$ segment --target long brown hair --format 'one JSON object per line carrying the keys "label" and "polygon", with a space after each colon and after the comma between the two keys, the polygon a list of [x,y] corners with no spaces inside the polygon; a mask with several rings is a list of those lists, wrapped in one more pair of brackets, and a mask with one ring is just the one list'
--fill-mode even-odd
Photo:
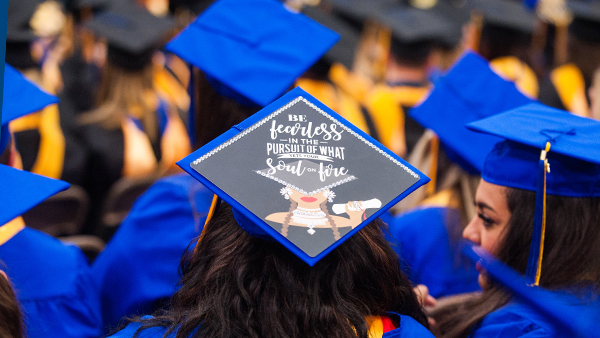
{"label": "long brown hair", "polygon": [[385,314],[389,311],[411,316],[426,327],[427,320],[408,280],[400,271],[398,259],[382,234],[383,222],[374,221],[347,240],[311,268],[278,242],[254,237],[245,232],[235,221],[229,206],[222,206],[217,216],[208,223],[194,252],[187,255],[182,262],[183,275],[180,288],[173,296],[170,310],[152,319],[142,320],[143,324],[138,333],[146,328],[160,326],[168,327],[168,334],[177,329],[177,338],[193,336],[217,338],[232,337],[367,337],[368,327],[365,316]]}
{"label": "long brown hair", "polygon": [[82,124],[98,123],[107,129],[120,129],[123,119],[130,115],[139,119],[145,132],[153,143],[158,140],[158,123],[155,111],[158,103],[150,98],[154,90],[153,79],[153,67],[152,62],[140,70],[127,70],[107,62],[103,70],[102,78],[97,98],[97,108],[85,114],[79,119]]}
{"label": "long brown hair", "polygon": [[13,289],[8,279],[3,274],[0,278],[0,337],[7,338],[20,338],[25,337],[25,327],[20,307]]}
{"label": "long brown hair", "polygon": [[[566,289],[576,292],[579,287],[600,287],[600,226],[600,198],[578,198],[547,195],[547,218],[540,286],[549,289]],[[535,192],[511,188],[506,188],[506,200],[511,215],[497,254],[499,259],[522,274],[525,274],[532,235],[535,205]],[[436,331],[437,337],[467,337],[474,326],[488,314],[503,306],[510,300],[510,296],[493,283],[490,288],[485,290],[480,296],[456,307],[446,309],[436,316],[437,326]]]}

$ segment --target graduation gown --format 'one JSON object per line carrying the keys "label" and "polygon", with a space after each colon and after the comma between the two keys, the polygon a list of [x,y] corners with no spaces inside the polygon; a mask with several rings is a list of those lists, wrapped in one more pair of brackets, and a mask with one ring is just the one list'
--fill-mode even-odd
{"label": "graduation gown", "polygon": [[[400,259],[402,270],[414,285],[423,284],[427,286],[432,297],[440,297],[480,290],[478,282],[478,272],[472,262],[461,255],[458,240],[461,236],[461,226],[458,210],[450,207],[421,207],[395,216],[387,213],[381,218],[389,225],[389,240]],[[452,229],[453,235],[449,234],[448,229]]]}
{"label": "graduation gown", "polygon": [[45,338],[49,337],[74,338],[98,337],[101,332],[100,308],[97,293],[92,281],[87,260],[77,247],[64,244],[58,240],[36,230],[25,227],[0,247],[0,259],[5,265],[4,269],[12,282],[18,299],[22,306],[28,338]]}
{"label": "graduation gown", "polygon": [[179,281],[178,269],[181,257],[189,245],[193,248],[195,239],[200,235],[214,194],[188,174],[177,174],[158,181],[137,200],[132,209],[102,253],[95,260],[92,267],[93,278],[99,289],[101,298],[103,323],[106,328],[114,328],[122,317],[151,313],[159,303],[171,297]]}
{"label": "graduation gown", "polygon": [[416,122],[407,114],[409,109],[418,103],[428,92],[430,85],[429,83],[394,83],[390,84],[381,84],[374,87],[365,100],[365,105],[367,110],[372,118],[377,131],[378,139],[384,146],[401,156],[406,156],[410,153],[424,132],[426,130]]}
{"label": "graduation gown", "polygon": [[[520,338],[565,337],[565,332],[556,330],[561,328],[554,327],[551,319],[542,315],[536,310],[529,305],[516,299],[514,299],[506,305],[495,311],[488,314],[472,331],[468,338]],[[594,290],[580,292],[576,295],[567,293],[563,291],[555,291],[551,293],[557,296],[555,299],[557,308],[562,308],[566,310],[570,308],[586,317],[586,320],[600,319],[600,300]]]}
{"label": "graduation gown", "polygon": [[[398,315],[400,318],[400,325],[398,328],[388,331],[384,329],[382,335],[380,331],[376,334],[372,334],[369,338],[433,338],[434,336],[423,326],[411,317],[402,315]],[[134,333],[141,325],[140,323],[131,323],[124,329],[108,337],[111,338],[128,338],[133,337]],[[162,338],[167,329],[159,327],[149,329],[145,330],[137,337],[142,338]],[[169,338],[174,338],[176,334],[176,331],[167,336]],[[148,315],[143,318],[150,318]]]}

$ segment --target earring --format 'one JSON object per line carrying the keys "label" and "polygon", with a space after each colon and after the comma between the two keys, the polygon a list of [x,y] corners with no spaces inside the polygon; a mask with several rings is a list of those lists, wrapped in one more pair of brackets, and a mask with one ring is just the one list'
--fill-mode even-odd
{"label": "earring", "polygon": [[289,199],[293,192],[291,188],[287,187],[282,187],[284,188],[281,188],[280,192],[286,200],[290,200]]}
{"label": "earring", "polygon": [[336,195],[333,191],[329,190],[327,190],[323,192],[323,196],[327,198],[328,202],[332,202]]}

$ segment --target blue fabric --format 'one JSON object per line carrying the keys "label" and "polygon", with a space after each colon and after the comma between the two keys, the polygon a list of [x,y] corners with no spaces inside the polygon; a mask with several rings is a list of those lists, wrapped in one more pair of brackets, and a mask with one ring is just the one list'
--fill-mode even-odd
{"label": "blue fabric", "polygon": [[[542,148],[537,148],[508,140],[498,143],[488,155],[485,162],[485,167],[481,177],[487,182],[499,185],[532,191],[538,191],[538,165]],[[551,149],[547,156],[550,167],[550,173],[547,173],[547,194],[570,197],[600,197],[600,165],[581,160],[555,152]]]}
{"label": "blue fabric", "polygon": [[10,121],[22,116],[39,110],[50,104],[57,103],[59,98],[46,92],[41,89],[26,78],[17,70],[8,64],[5,64],[3,95],[1,118],[1,125],[5,125]]}
{"label": "blue fabric", "polygon": [[530,308],[523,304],[513,301],[505,306],[487,315],[482,322],[475,327],[468,338],[529,338],[558,337],[552,329],[549,323],[545,320],[537,313]]}
{"label": "blue fabric", "polygon": [[[428,330],[415,320],[408,316],[400,315],[400,327],[392,331],[384,333],[382,338],[432,338],[434,337]],[[124,338],[133,337],[136,331],[141,325],[140,323],[131,323],[124,329],[108,337],[111,338]],[[165,328],[156,327],[142,331],[142,333],[137,337],[142,338],[162,338],[166,332]],[[175,331],[166,337],[171,338],[175,337],[176,333]],[[142,318],[151,318],[149,315]]]}
{"label": "blue fabric", "polygon": [[63,190],[67,189],[70,185],[63,181],[49,178],[0,164],[0,226],[5,224],[16,217],[24,213],[49,197]]}
{"label": "blue fabric", "polygon": [[38,231],[26,227],[0,247],[0,260],[5,263],[7,273],[13,284],[24,313],[28,338],[44,338],[51,337],[72,338],[99,337],[101,330],[100,303],[90,273],[90,269],[86,259],[77,247],[66,245],[55,239]]}
{"label": "blue fabric", "polygon": [[295,80],[302,74],[339,40],[339,35],[302,14],[293,12],[285,8],[282,3],[272,0],[221,0],[216,2],[207,9],[179,35],[166,45],[167,49],[198,68],[216,80],[259,105],[265,106],[274,100],[292,85]]}
{"label": "blue fabric", "polygon": [[388,238],[393,248],[400,257],[402,270],[414,285],[423,284],[427,286],[432,297],[439,297],[481,290],[478,283],[478,273],[473,262],[464,259],[460,253],[460,247],[457,240],[451,240],[448,229],[457,233],[456,237],[460,238],[461,227],[459,214],[456,209],[440,207],[427,207],[409,211],[395,217],[388,213],[382,218],[388,225],[391,238]]}
{"label": "blue fabric", "polygon": [[212,201],[213,193],[187,174],[178,174],[159,180],[137,200],[131,211],[105,249],[94,262],[92,269],[93,277],[100,291],[102,306],[102,315],[105,328],[114,328],[123,316],[141,315],[152,311],[156,302],[170,297],[174,292],[179,281],[178,269],[182,255],[190,243],[192,249],[195,244],[194,240],[201,232]]}
{"label": "blue fabric", "polygon": [[472,174],[477,174],[482,170],[486,155],[490,152],[495,144],[502,139],[497,136],[474,132],[466,128],[465,124],[532,102],[532,100],[520,93],[513,83],[503,79],[491,70],[487,61],[473,52],[466,52],[452,67],[448,72],[436,82],[433,89],[426,99],[419,105],[411,109],[409,115],[424,127],[431,129],[438,135],[446,152],[452,161],[460,165],[465,170]]}
{"label": "blue fabric", "polygon": [[[497,259],[480,247],[472,246],[463,246],[463,253],[473,261],[478,261],[492,279],[514,294],[517,300],[512,303],[522,304],[515,306],[510,305],[495,311],[488,321],[484,320],[480,326],[484,333],[489,331],[481,337],[518,337],[518,335],[499,335],[503,332],[514,332],[520,328],[524,330],[529,330],[533,326],[524,324],[527,319],[535,325],[535,330],[539,331],[538,327],[555,334],[550,337],[576,337],[587,338],[596,337],[600,329],[600,293],[596,287],[590,286],[581,286],[576,289],[552,291],[530,285],[527,279]],[[508,320],[502,317],[508,314],[519,317],[516,319]]]}

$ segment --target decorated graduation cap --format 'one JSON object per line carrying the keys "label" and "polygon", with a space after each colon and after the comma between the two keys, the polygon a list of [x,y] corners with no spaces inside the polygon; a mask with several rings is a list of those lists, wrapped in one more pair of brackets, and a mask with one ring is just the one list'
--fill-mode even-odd
{"label": "decorated graduation cap", "polygon": [[597,301],[588,304],[586,300],[578,300],[574,295],[569,295],[564,292],[549,291],[538,287],[530,286],[524,277],[497,259],[480,247],[465,245],[462,252],[472,260],[479,263],[489,276],[497,283],[512,293],[523,302],[529,305],[545,318],[554,328],[557,337],[591,338],[596,337],[600,331],[600,305]]}
{"label": "decorated graduation cap", "polygon": [[99,35],[107,39],[108,43],[108,60],[115,65],[128,70],[141,70],[150,63],[153,53],[158,47],[168,31],[174,27],[174,20],[170,17],[156,17],[139,5],[131,0],[121,0],[119,1],[111,1],[105,10],[95,15],[91,20],[87,21],[84,25]]}
{"label": "decorated graduation cap", "polygon": [[3,152],[10,138],[10,133],[8,127],[9,122],[22,116],[39,110],[48,105],[58,102],[58,98],[44,91],[27,79],[18,71],[8,64],[5,64],[3,94],[1,118],[0,143],[0,154]]}
{"label": "decorated graduation cap", "polygon": [[67,189],[70,185],[66,182],[49,178],[0,164],[0,225],[3,225],[32,208],[54,194]]}
{"label": "decorated graduation cap", "polygon": [[530,282],[537,285],[541,274],[541,266],[545,225],[545,198],[546,194],[570,197],[600,197],[600,131],[600,121],[576,116],[561,110],[548,107],[538,103],[533,103],[468,124],[468,129],[497,136],[506,139],[498,143],[486,158],[481,178],[489,183],[536,192],[536,205],[532,240],[526,274]]}
{"label": "decorated graduation cap", "polygon": [[410,116],[423,126],[434,131],[438,136],[451,160],[460,165],[463,169],[471,174],[479,174],[483,168],[484,161],[487,155],[501,138],[493,135],[477,133],[466,128],[465,124],[478,120],[533,102],[518,91],[513,83],[503,79],[491,70],[487,61],[473,52],[467,52],[457,61],[447,73],[436,82],[434,88],[423,102],[410,110]]}
{"label": "decorated graduation cap", "polygon": [[304,15],[288,8],[280,2],[271,0],[219,0],[214,3],[183,31],[166,45],[167,49],[202,70],[215,89],[222,94],[242,102],[247,100],[264,107],[273,101],[287,89],[339,39],[339,35]]}
{"label": "decorated graduation cap", "polygon": [[531,11],[527,9],[521,1],[507,0],[474,0],[472,3],[473,8],[477,9],[482,13],[485,22],[491,25],[508,28],[530,34],[533,33],[535,26],[535,14]]}
{"label": "decorated graduation cap", "polygon": [[578,1],[569,1],[568,5],[573,14],[573,20],[569,26],[569,30],[572,34],[585,41],[596,43],[600,43],[600,2],[596,1],[585,1],[582,0]]}
{"label": "decorated graduation cap", "polygon": [[413,43],[425,41],[437,42],[451,44],[455,43],[456,35],[460,36],[460,32],[450,20],[445,18],[439,13],[435,11],[416,8],[408,5],[388,4],[381,4],[377,9],[377,20],[386,26],[390,28],[393,38],[402,43]]}
{"label": "decorated graduation cap", "polygon": [[305,262],[312,266],[336,247],[421,185],[427,183],[429,179],[387,149],[301,89],[296,88],[178,163],[185,170],[214,192],[220,198],[232,206],[237,223],[251,235],[278,241]]}

